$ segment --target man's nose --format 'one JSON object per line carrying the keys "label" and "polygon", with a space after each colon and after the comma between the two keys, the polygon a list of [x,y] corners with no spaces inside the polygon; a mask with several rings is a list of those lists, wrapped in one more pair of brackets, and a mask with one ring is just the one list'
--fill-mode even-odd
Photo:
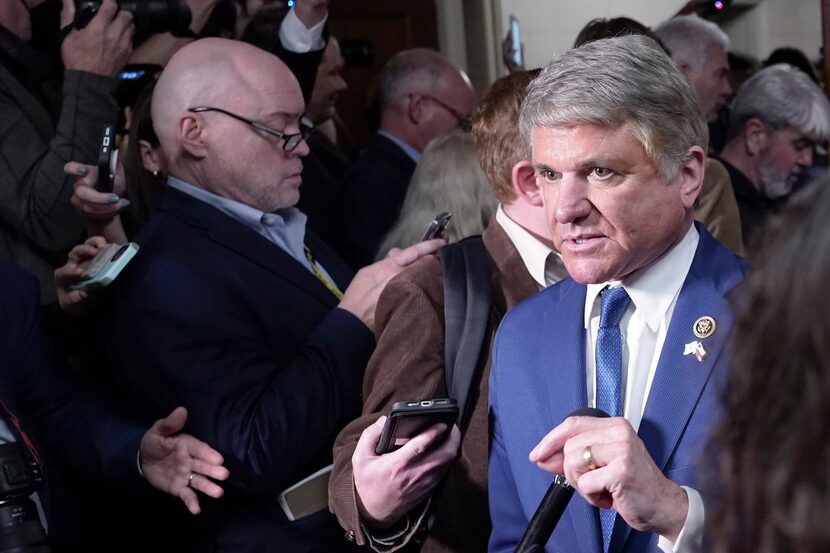
{"label": "man's nose", "polygon": [[802,166],[808,166],[812,165],[813,159],[813,147],[807,147],[800,150],[797,157],[797,163]]}
{"label": "man's nose", "polygon": [[558,185],[559,189],[556,199],[556,205],[555,212],[557,223],[564,224],[574,222],[589,215],[591,211],[591,203],[588,196],[590,185],[583,179],[575,177],[563,177]]}

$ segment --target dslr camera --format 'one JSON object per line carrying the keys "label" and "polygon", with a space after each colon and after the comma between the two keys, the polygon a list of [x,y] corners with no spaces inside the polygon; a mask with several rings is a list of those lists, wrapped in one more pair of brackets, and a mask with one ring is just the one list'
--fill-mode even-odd
{"label": "dslr camera", "polygon": [[[191,36],[190,27],[192,14],[184,0],[118,0],[118,8],[132,13],[136,36],[147,36],[151,34],[169,32],[175,36]],[[73,23],[75,28],[80,29],[85,27],[100,9],[101,0],[75,0],[75,19]]]}
{"label": "dslr camera", "polygon": [[39,517],[37,508],[30,496],[41,487],[43,479],[39,463],[26,454],[22,442],[13,442],[0,445],[0,553],[50,553],[47,536]]}

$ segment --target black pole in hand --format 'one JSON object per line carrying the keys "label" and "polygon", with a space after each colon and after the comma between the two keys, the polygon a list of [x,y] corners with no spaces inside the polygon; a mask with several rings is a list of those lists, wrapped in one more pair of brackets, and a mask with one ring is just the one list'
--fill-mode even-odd
{"label": "black pole in hand", "polygon": [[[513,553],[542,553],[547,542],[559,521],[573,494],[574,490],[563,475],[555,474],[554,479],[533,516],[525,532]],[[590,416],[600,418],[610,417],[607,413],[601,410],[592,408],[583,408],[573,412],[567,416]]]}

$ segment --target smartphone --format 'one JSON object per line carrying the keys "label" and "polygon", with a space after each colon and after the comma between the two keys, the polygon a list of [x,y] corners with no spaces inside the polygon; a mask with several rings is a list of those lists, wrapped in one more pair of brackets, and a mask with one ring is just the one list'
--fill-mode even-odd
{"label": "smartphone", "polygon": [[75,290],[90,290],[103,287],[113,282],[127,264],[139,250],[138,244],[131,242],[123,245],[115,244],[109,244],[100,250],[94,258],[81,264],[84,270],[79,281],[70,287]]}
{"label": "smartphone", "polygon": [[421,240],[428,240],[436,238],[441,238],[449,223],[452,217],[451,212],[443,212],[436,216],[428,226]]}
{"label": "smartphone", "polygon": [[98,166],[98,182],[95,190],[109,193],[113,191],[114,181],[117,165],[118,151],[116,146],[115,133],[115,127],[112,125],[106,125],[102,135],[101,147],[99,151]]}
{"label": "smartphone", "polygon": [[514,65],[518,67],[523,67],[524,65],[522,54],[521,40],[519,23],[517,18],[512,13],[509,17],[509,35],[512,44],[513,56],[512,60]]}
{"label": "smartphone", "polygon": [[391,408],[375,451],[379,455],[397,450],[412,438],[434,425],[441,422],[446,423],[448,431],[458,418],[459,411],[456,401],[450,398],[440,398],[425,400],[396,402]]}

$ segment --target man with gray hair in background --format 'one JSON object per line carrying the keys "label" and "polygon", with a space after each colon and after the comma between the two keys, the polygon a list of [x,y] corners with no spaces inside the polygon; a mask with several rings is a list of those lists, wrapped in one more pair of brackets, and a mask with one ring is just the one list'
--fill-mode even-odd
{"label": "man with gray hair in background", "polygon": [[[729,38],[716,24],[705,20],[696,15],[685,15],[672,18],[658,26],[654,31],[669,52],[672,58],[689,80],[698,96],[701,107],[708,122],[715,121],[721,108],[725,105],[733,91],[728,78],[729,67],[727,57],[730,46]],[[716,159],[707,159],[703,186],[695,210],[695,218],[703,222],[711,233],[734,253],[742,256],[743,250],[739,213],[726,169]]]}
{"label": "man with gray hair in background", "polygon": [[[706,122],[691,84],[654,41],[641,35],[595,41],[555,57],[529,88],[520,113],[520,128],[527,143],[553,241],[571,277],[519,304],[504,317],[494,343],[489,390],[491,429],[489,472],[490,507],[493,530],[488,548],[492,552],[513,551],[555,474],[564,475],[576,493],[545,546],[547,552],[612,552],[700,551],[705,510],[696,466],[717,412],[729,358],[723,349],[730,325],[725,296],[743,277],[743,263],[715,240],[700,223],[693,223],[693,207],[701,188],[708,136]],[[604,410],[611,418],[570,415],[585,406]]]}
{"label": "man with gray hair in background", "polygon": [[398,217],[411,176],[424,148],[433,139],[457,128],[468,128],[474,104],[474,95],[468,77],[436,51],[419,48],[399,52],[385,65],[381,78],[379,94],[380,110],[380,127],[360,157],[346,173],[341,189],[338,228],[339,242],[334,249],[356,270],[373,262],[379,245]]}
{"label": "man with gray hair in background", "polygon": [[672,18],[659,25],[654,31],[669,51],[672,58],[687,77],[697,93],[707,121],[712,122],[717,116],[718,112],[726,103],[733,91],[728,78],[729,67],[726,53],[730,47],[729,38],[716,24],[705,20],[696,15],[685,15]]}
{"label": "man with gray hair in background", "polygon": [[780,207],[781,199],[789,193],[798,174],[803,168],[812,164],[813,146],[816,141],[825,140],[830,136],[830,105],[822,91],[806,74],[789,65],[777,64],[761,70],[744,83],[733,102],[726,144],[721,154],[721,160],[729,171],[740,212],[744,241],[750,249],[758,238],[757,233],[768,216]]}

